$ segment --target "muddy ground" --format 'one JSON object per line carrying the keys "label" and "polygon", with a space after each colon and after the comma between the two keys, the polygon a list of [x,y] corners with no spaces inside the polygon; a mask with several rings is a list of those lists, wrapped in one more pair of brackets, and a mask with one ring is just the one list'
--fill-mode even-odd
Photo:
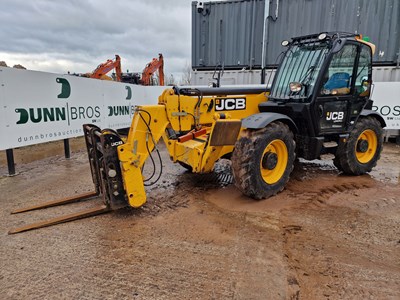
{"label": "muddy ground", "polygon": [[[230,182],[231,178],[224,163],[219,165],[215,174],[207,175],[190,174],[181,167],[171,163],[162,147],[164,171],[161,181],[148,190],[148,203],[140,209],[126,209],[78,221],[14,235],[7,235],[9,228],[98,205],[100,201],[92,200],[20,215],[10,215],[11,210],[43,201],[90,191],[92,186],[86,152],[80,149],[78,140],[74,145],[71,159],[65,160],[61,144],[24,148],[16,151],[17,176],[8,177],[4,158],[0,166],[0,230],[0,299],[400,299],[400,147],[393,144],[386,144],[377,168],[369,175],[354,177],[340,175],[331,162],[331,156],[319,161],[297,163],[289,183],[284,191],[275,197],[257,202],[241,195]],[[58,155],[36,160],[39,154],[44,157],[54,153]]]}

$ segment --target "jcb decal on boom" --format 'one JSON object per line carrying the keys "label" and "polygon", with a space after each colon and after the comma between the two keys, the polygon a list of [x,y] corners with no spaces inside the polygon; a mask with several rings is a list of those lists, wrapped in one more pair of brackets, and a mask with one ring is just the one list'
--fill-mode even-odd
{"label": "jcb decal on boom", "polygon": [[217,98],[215,101],[215,110],[218,111],[237,110],[245,110],[246,108],[246,98]]}

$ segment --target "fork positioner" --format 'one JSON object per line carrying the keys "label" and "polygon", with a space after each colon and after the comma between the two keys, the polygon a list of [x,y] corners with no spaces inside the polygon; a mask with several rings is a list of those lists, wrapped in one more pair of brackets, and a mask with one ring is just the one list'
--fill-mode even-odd
{"label": "fork positioner", "polygon": [[142,171],[145,162],[155,148],[158,142],[162,138],[172,161],[178,162],[195,173],[206,173],[212,171],[217,160],[223,157],[229,157],[241,130],[241,119],[258,112],[258,105],[267,100],[267,88],[258,86],[249,88],[201,88],[175,87],[164,91],[159,98],[158,105],[149,105],[136,107],[127,139],[123,140],[117,132],[111,129],[103,129],[91,124],[84,124],[83,129],[94,187],[96,191],[72,197],[56,200],[12,212],[17,213],[59,205],[96,197],[102,196],[103,204],[98,207],[62,217],[21,227],[9,232],[11,234],[70,221],[128,206],[138,208],[146,202],[145,181]]}

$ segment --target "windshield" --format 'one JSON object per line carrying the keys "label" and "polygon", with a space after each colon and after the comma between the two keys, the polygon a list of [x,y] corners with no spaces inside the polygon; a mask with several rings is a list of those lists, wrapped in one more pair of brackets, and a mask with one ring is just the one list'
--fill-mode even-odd
{"label": "windshield", "polygon": [[[273,85],[271,90],[270,99],[288,101],[289,99],[305,101],[311,94],[314,88],[316,79],[325,57],[329,50],[327,42],[315,42],[317,43],[301,44],[292,45],[286,52],[278,71]],[[291,92],[289,85],[292,82],[297,82],[302,84],[302,89],[298,92]]]}

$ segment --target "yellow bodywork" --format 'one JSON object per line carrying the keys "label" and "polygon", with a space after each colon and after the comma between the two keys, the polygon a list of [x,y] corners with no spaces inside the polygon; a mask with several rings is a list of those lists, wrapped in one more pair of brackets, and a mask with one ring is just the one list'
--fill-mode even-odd
{"label": "yellow bodywork", "polygon": [[[139,207],[146,202],[146,196],[141,169],[158,141],[163,138],[172,161],[181,162],[191,167],[194,173],[204,173],[212,171],[217,160],[233,151],[235,142],[239,136],[241,119],[259,112],[258,105],[267,100],[267,93],[229,96],[211,96],[207,97],[176,95],[172,89],[166,89],[159,98],[158,105],[139,106],[135,111],[126,143],[118,146],[118,156],[121,163],[121,168],[124,186],[130,206]],[[176,136],[170,136],[170,132],[176,133],[180,136],[198,132],[199,136],[180,141]]]}

